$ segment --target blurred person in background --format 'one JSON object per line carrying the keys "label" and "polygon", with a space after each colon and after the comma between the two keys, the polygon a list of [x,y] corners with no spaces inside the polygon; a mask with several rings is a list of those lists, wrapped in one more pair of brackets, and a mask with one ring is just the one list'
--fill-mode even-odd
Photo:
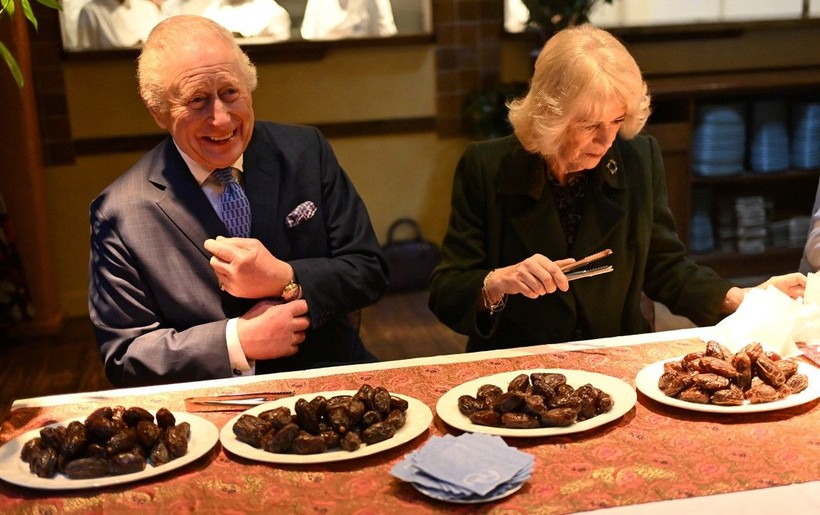
{"label": "blurred person in background", "polygon": [[303,21],[300,29],[301,35],[304,39],[334,39],[364,37],[383,37],[395,35],[397,32],[390,0],[307,0]]}
{"label": "blurred person in background", "polygon": [[814,205],[812,211],[807,241],[804,251],[799,270],[804,273],[815,272],[820,271],[820,184],[819,182]]}
{"label": "blurred person in background", "polygon": [[137,47],[144,43],[153,27],[166,16],[162,9],[163,0],[91,0],[83,6],[79,13],[77,21],[76,48],[85,50],[94,49],[107,49]]}

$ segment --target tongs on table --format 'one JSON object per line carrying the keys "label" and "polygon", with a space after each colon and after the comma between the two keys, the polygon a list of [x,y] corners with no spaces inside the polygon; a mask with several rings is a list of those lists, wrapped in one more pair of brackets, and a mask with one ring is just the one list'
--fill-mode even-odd
{"label": "tongs on table", "polygon": [[569,281],[612,272],[615,268],[611,265],[607,265],[594,268],[575,270],[581,267],[604,258],[614,253],[611,249],[604,249],[560,268],[564,273]]}
{"label": "tongs on table", "polygon": [[186,412],[194,412],[233,411],[243,411],[251,407],[294,395],[294,391],[273,391],[271,392],[257,392],[247,393],[225,394],[211,396],[191,397],[185,399]]}

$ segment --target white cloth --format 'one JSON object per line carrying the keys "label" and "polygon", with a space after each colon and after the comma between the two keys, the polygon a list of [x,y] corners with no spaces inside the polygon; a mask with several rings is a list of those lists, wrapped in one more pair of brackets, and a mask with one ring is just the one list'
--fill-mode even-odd
{"label": "white cloth", "polygon": [[149,0],[90,0],[81,10],[78,18],[77,33],[77,49],[104,49],[130,47],[134,47],[143,43],[154,26],[165,17],[158,6]]}
{"label": "white cloth", "polygon": [[397,33],[390,0],[307,0],[304,16],[300,31],[303,39],[334,39],[358,37],[382,37],[391,36]]}
{"label": "white cloth", "polygon": [[232,32],[243,37],[268,37],[278,41],[290,39],[291,33],[291,18],[287,11],[273,0],[213,0],[203,12],[202,16],[212,19]]}
{"label": "white cloth", "polygon": [[807,242],[804,249],[804,254],[800,266],[800,271],[804,273],[820,271],[820,183],[818,186],[816,197],[812,212]]}
{"label": "white cloth", "polygon": [[504,5],[504,26],[506,31],[512,33],[518,33],[523,32],[526,28],[527,23],[530,14],[528,9],[522,0],[505,0]]}

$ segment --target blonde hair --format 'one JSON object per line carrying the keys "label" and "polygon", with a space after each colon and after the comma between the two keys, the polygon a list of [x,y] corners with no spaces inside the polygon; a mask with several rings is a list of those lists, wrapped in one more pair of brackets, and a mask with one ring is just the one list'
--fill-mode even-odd
{"label": "blonde hair", "polygon": [[215,40],[221,40],[233,48],[247,87],[252,91],[257,87],[257,72],[246,53],[241,49],[231,32],[217,23],[207,18],[190,15],[177,15],[162,21],[153,28],[142,49],[138,59],[137,74],[140,96],[148,109],[155,112],[163,113],[167,112],[168,106],[166,96],[170,87],[168,70],[165,64],[167,57],[179,52],[188,46],[206,44]]}
{"label": "blonde hair", "polygon": [[536,60],[534,73],[527,95],[509,103],[509,119],[516,135],[526,150],[548,156],[557,153],[567,129],[575,120],[597,120],[605,108],[614,101],[621,102],[625,109],[625,118],[619,132],[623,137],[632,138],[641,131],[650,113],[650,96],[638,65],[625,47],[607,31],[585,24],[564,29],[549,39]]}

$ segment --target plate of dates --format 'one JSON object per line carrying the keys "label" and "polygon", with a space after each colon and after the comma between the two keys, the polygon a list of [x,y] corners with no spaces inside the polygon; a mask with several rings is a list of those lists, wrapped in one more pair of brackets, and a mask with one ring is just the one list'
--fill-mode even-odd
{"label": "plate of dates", "polygon": [[0,448],[0,479],[19,486],[48,490],[65,490],[95,488],[133,482],[160,475],[187,465],[209,452],[217,442],[219,434],[217,427],[209,421],[198,416],[183,412],[170,412],[166,410],[166,414],[171,414],[177,428],[183,430],[178,433],[182,439],[187,436],[187,446],[183,441],[180,450],[183,454],[159,465],[154,465],[150,457],[140,464],[143,469],[133,472],[126,472],[132,461],[118,464],[121,468],[116,472],[112,471],[113,466],[109,464],[107,471],[98,470],[99,462],[76,459],[70,469],[52,472],[42,470],[42,461],[34,467],[35,473],[29,463],[22,458],[28,451],[23,448],[32,445],[32,441],[43,436],[42,430],[51,435],[58,428],[78,427],[74,422],[87,423],[88,418],[72,419],[29,431],[11,440]]}
{"label": "plate of dates", "polygon": [[770,358],[761,348],[759,344],[751,344],[737,353],[731,353],[710,341],[705,352],[695,352],[682,357],[656,362],[642,369],[636,377],[636,387],[646,396],[665,405],[700,412],[738,414],[773,411],[801,405],[820,398],[820,370],[809,364],[789,359]]}
{"label": "plate of dates", "polygon": [[631,410],[637,401],[637,395],[633,387],[618,378],[586,371],[563,369],[536,369],[507,372],[481,377],[453,388],[440,397],[436,405],[436,412],[445,423],[460,430],[512,437],[538,437],[564,435],[586,431],[618,419]]}
{"label": "plate of dates", "polygon": [[354,459],[378,453],[404,444],[427,430],[433,418],[430,408],[415,398],[390,392],[382,387],[373,387],[365,384],[358,390],[327,391],[289,397],[256,406],[241,413],[229,421],[221,430],[220,439],[224,448],[234,454],[255,461],[283,464],[303,464],[324,463]]}

